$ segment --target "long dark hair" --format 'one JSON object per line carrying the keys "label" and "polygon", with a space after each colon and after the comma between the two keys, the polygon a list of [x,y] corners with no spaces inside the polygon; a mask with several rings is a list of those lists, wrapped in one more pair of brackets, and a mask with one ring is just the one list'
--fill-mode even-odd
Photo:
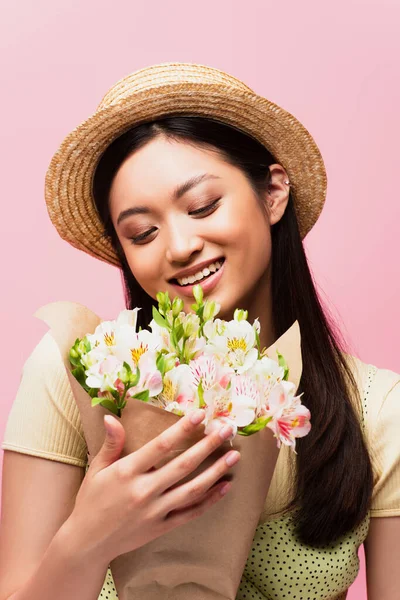
{"label": "long dark hair", "polygon": [[[304,392],[304,402],[312,413],[312,428],[310,434],[296,441],[295,495],[285,509],[296,509],[296,534],[302,543],[317,546],[327,545],[360,524],[367,515],[372,495],[373,471],[360,423],[361,400],[357,385],[345,355],[348,351],[341,332],[332,315],[319,296],[312,277],[299,231],[291,193],[284,215],[271,229],[272,245],[272,310],[275,332],[278,339],[297,319],[300,327],[303,370],[298,393]],[[102,156],[97,167],[93,183],[93,191],[97,208],[105,226],[105,235],[109,237],[121,261],[126,307],[141,306],[139,325],[146,327],[151,319],[152,305],[157,304],[138,284],[129,268],[110,217],[108,198],[113,178],[123,161],[130,155],[160,134],[198,146],[216,149],[224,160],[241,169],[259,198],[266,191],[270,182],[269,165],[277,162],[270,152],[256,140],[237,129],[217,121],[195,116],[173,115],[131,128],[111,143]]]}

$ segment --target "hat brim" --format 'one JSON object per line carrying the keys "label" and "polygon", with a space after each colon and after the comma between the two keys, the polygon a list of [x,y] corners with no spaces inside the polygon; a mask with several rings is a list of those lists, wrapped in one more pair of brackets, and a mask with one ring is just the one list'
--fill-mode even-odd
{"label": "hat brim", "polygon": [[60,236],[75,247],[99,259],[119,267],[119,260],[108,238],[104,237],[104,228],[96,209],[92,192],[92,183],[97,164],[108,145],[120,135],[135,125],[169,115],[180,114],[209,117],[238,128],[255,138],[267,148],[288,173],[301,236],[302,240],[311,229],[321,213],[326,198],[327,176],[323,160],[318,147],[308,130],[291,114],[272,102],[250,91],[242,90],[219,84],[180,83],[157,86],[151,89],[133,94],[99,110],[68,134],[52,158],[45,177],[45,198],[49,215]]}

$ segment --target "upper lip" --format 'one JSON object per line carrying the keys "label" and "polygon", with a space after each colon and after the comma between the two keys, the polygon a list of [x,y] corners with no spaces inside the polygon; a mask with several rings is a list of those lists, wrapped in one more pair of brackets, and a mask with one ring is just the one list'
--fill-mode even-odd
{"label": "upper lip", "polygon": [[216,257],[218,258],[210,259],[206,260],[191,267],[190,268],[184,269],[178,272],[172,277],[169,280],[177,279],[190,276],[196,274],[204,268],[208,266],[213,263],[223,260],[223,257]]}

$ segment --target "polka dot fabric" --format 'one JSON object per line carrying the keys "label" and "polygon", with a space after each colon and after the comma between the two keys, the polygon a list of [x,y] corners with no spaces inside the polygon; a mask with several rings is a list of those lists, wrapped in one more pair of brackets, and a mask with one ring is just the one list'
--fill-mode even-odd
{"label": "polka dot fabric", "polygon": [[102,599],[114,600],[114,599],[118,598],[118,594],[116,590],[110,567],[108,567],[103,587],[98,598],[99,600]]}
{"label": "polka dot fabric", "polygon": [[286,598],[292,600],[333,600],[345,592],[355,579],[359,569],[358,548],[367,535],[370,517],[368,515],[360,526],[333,544],[320,549],[303,545],[297,540],[294,531],[294,511],[284,517],[264,523],[257,528],[250,553],[243,573],[236,600],[264,599],[279,600]]}
{"label": "polka dot fabric", "polygon": [[[257,527],[250,552],[243,572],[237,595],[235,600],[345,600],[346,592],[357,576],[359,569],[358,549],[367,536],[370,520],[369,512],[363,522],[334,543],[318,549],[303,544],[296,538],[295,525],[296,510],[277,518],[268,520]],[[99,598],[111,600],[118,598],[111,572],[110,566]],[[362,426],[364,426],[369,389],[377,370],[375,366],[369,365],[366,385],[364,393]]]}

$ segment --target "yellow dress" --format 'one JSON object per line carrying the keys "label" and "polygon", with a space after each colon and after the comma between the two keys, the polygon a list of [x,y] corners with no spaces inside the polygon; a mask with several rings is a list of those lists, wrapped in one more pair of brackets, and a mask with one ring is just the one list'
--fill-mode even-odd
{"label": "yellow dress", "polygon": [[[294,512],[284,514],[282,509],[291,492],[289,472],[294,460],[294,454],[287,446],[282,446],[269,491],[242,577],[236,600],[287,600],[343,600],[346,596],[346,591],[356,578],[359,568],[358,549],[367,536],[370,517],[400,516],[400,437],[397,432],[400,419],[400,374],[365,363],[347,354],[363,398],[363,413],[360,417],[376,475],[371,507],[363,523],[332,545],[317,549],[301,544],[294,534]],[[48,331],[38,343],[24,364],[20,384],[9,414],[1,449],[24,453],[87,468],[87,449],[79,412],[56,343]],[[99,598],[115,600],[117,596],[111,571],[109,567]]]}

